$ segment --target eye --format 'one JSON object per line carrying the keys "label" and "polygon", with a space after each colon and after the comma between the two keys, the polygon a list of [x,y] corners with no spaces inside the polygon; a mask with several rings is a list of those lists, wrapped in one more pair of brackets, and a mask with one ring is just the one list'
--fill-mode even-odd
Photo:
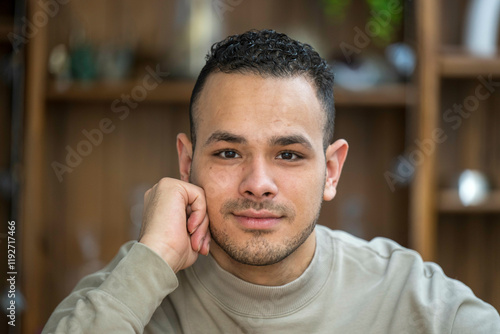
{"label": "eye", "polygon": [[225,151],[221,151],[217,153],[216,152],[216,156],[226,159],[232,159],[241,157],[236,151],[228,150],[223,150]]}
{"label": "eye", "polygon": [[283,152],[278,155],[278,159],[287,160],[297,160],[301,158],[302,157],[297,154],[292,152]]}

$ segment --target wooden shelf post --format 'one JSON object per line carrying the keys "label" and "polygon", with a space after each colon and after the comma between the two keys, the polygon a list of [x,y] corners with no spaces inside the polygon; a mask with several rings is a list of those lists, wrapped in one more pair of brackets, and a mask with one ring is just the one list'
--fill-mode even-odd
{"label": "wooden shelf post", "polygon": [[[43,207],[44,185],[45,134],[45,99],[47,51],[47,25],[38,27],[36,35],[29,39],[26,45],[27,52],[26,107],[25,148],[24,156],[23,173],[21,218],[22,228],[21,248],[23,253],[21,270],[22,276],[22,287],[26,300],[26,311],[23,318],[23,333],[37,333],[44,324],[40,316],[39,307],[44,304],[42,293],[46,287],[44,279],[44,265],[42,236],[44,232],[44,214]],[[32,0],[28,2],[28,18],[38,11],[43,11],[38,1]]]}
{"label": "wooden shelf post", "polygon": [[[437,1],[431,0],[422,0],[415,3],[417,15],[417,23],[418,57],[419,61],[418,68],[418,87],[419,95],[417,105],[417,138],[421,140],[432,138],[432,133],[438,126],[439,95],[439,85],[437,47],[439,42],[438,31],[438,13],[439,5]],[[426,154],[422,164],[416,167],[415,175],[410,194],[410,247],[418,251],[426,261],[435,261],[436,229],[435,192],[436,188],[435,175],[436,147],[431,154]]]}

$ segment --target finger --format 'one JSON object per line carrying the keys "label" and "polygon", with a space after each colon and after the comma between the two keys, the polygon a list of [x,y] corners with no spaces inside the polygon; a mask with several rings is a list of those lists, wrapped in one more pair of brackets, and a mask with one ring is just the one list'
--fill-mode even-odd
{"label": "finger", "polygon": [[204,217],[206,216],[206,212],[202,212],[196,211],[198,212],[192,212],[188,218],[187,225],[188,232],[192,235],[196,232],[199,227],[203,222]]}
{"label": "finger", "polygon": [[188,219],[188,223],[187,227],[190,234],[193,234],[202,222],[206,214],[206,202],[203,190],[197,186],[193,186],[192,188],[186,190],[188,197],[188,203],[186,203],[189,208],[190,214]]}
{"label": "finger", "polygon": [[205,215],[202,221],[202,222],[196,230],[191,236],[191,245],[193,250],[197,252],[199,252],[203,245],[204,240],[206,236],[208,227],[208,217],[205,213]]}
{"label": "finger", "polygon": [[206,212],[206,201],[204,192],[202,188],[189,184],[188,185],[189,189],[186,189],[188,196],[188,201],[187,206],[189,206],[191,211],[194,212]]}
{"label": "finger", "polygon": [[208,230],[204,240],[202,247],[199,253],[206,256],[207,255],[209,254],[211,238],[210,232]]}

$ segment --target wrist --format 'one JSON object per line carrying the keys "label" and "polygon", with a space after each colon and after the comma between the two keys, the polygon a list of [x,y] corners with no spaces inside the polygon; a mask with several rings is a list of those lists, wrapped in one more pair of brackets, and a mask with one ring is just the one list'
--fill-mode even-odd
{"label": "wrist", "polygon": [[177,252],[170,247],[166,245],[162,242],[156,242],[146,237],[144,237],[137,241],[145,245],[163,259],[176,274],[180,269],[180,257]]}

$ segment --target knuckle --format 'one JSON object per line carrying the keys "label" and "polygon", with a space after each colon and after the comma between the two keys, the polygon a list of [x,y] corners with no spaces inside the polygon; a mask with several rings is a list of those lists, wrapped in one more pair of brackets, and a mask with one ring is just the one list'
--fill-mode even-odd
{"label": "knuckle", "polygon": [[164,178],[161,178],[157,184],[158,187],[162,188],[166,186],[170,183],[170,178],[166,177],[162,177]]}
{"label": "knuckle", "polygon": [[195,186],[195,189],[198,194],[202,196],[203,199],[205,196],[205,192],[203,188],[199,186]]}

